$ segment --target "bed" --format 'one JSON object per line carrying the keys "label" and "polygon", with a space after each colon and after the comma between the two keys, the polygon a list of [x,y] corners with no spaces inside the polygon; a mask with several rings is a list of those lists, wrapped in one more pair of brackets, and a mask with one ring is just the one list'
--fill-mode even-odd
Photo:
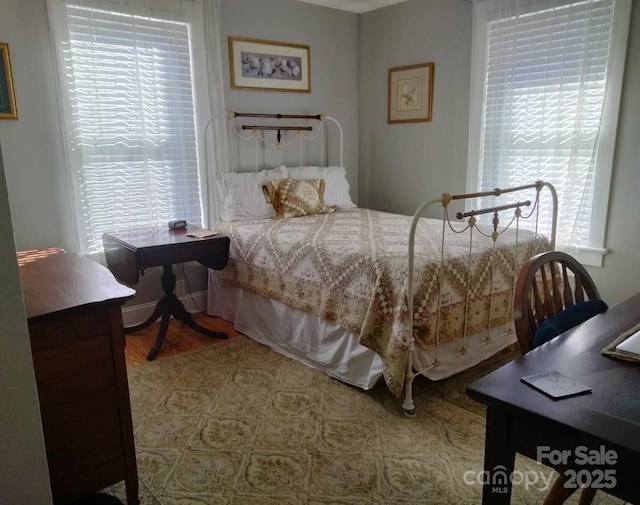
{"label": "bed", "polygon": [[[340,166],[284,166],[248,173],[217,174],[216,187],[222,218],[216,229],[231,239],[229,265],[222,271],[210,271],[207,313],[232,321],[237,330],[283,354],[354,386],[369,390],[382,377],[393,395],[404,396],[403,408],[408,415],[413,414],[412,383],[417,373],[437,381],[477,364],[515,341],[511,317],[513,289],[519,268],[530,256],[553,247],[554,224],[546,238],[534,224],[528,231],[522,222],[537,217],[545,187],[554,201],[554,189],[542,181],[510,189],[477,194],[456,195],[444,194],[423,203],[412,217],[355,207],[349,197],[344,168]],[[262,187],[290,184],[308,187],[308,181],[322,181],[321,200],[332,210],[297,215],[298,207],[306,205],[296,200],[294,216],[283,218],[273,214],[281,202],[269,202],[269,193]],[[461,205],[457,218],[450,216],[453,204],[488,197],[494,200],[511,194],[519,196],[529,191],[533,197],[496,206],[494,201],[474,212]],[[422,216],[434,206],[442,207],[442,217],[438,219]],[[492,219],[486,226],[480,222],[485,214]]]}

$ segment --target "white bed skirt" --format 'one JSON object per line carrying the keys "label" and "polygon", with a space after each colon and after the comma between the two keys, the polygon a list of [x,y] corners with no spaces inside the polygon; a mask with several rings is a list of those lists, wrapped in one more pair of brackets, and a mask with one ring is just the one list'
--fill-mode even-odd
{"label": "white bed skirt", "polygon": [[[314,314],[250,292],[238,287],[223,286],[218,283],[215,271],[209,271],[207,314],[225,319],[233,323],[236,330],[284,355],[303,363],[345,383],[365,389],[371,389],[382,374],[383,364],[378,354],[360,344],[358,335],[343,328],[334,322],[320,318]],[[467,369],[498,352],[516,340],[515,332],[507,326],[490,330],[491,338],[486,342],[486,332],[466,338],[466,352],[460,352],[462,342],[458,341],[438,346],[437,361],[435,351],[418,349],[413,358],[414,368],[432,380],[440,380]]]}

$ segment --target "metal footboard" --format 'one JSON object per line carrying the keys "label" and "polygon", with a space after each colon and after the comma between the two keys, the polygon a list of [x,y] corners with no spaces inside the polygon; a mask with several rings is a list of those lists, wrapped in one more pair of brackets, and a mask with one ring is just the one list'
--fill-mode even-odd
{"label": "metal footboard", "polygon": [[[416,231],[420,220],[433,205],[439,204],[443,207],[442,228],[442,237],[440,247],[440,270],[438,275],[436,320],[435,325],[435,361],[429,368],[438,366],[438,352],[440,324],[440,318],[442,307],[442,292],[446,246],[445,238],[448,230],[453,233],[468,233],[470,238],[467,259],[469,263],[468,275],[469,275],[474,233],[479,233],[493,240],[494,253],[499,237],[508,229],[515,229],[516,234],[514,260],[517,255],[518,235],[522,221],[530,221],[537,237],[539,236],[541,192],[545,187],[549,190],[551,198],[551,223],[548,238],[551,250],[555,248],[557,220],[557,195],[554,187],[549,182],[539,181],[532,184],[503,189],[497,188],[491,191],[453,195],[445,192],[440,197],[429,200],[420,205],[414,214],[409,233],[408,252],[407,308],[410,332],[408,357],[405,376],[403,410],[409,416],[416,414],[413,398],[413,380],[427,370],[415,370],[414,353],[416,349],[416,332],[414,307],[415,287],[414,271],[415,257],[415,243]],[[457,213],[454,217],[460,222],[467,223],[460,229],[456,229],[451,225],[449,205],[455,201],[469,202],[488,197],[499,197],[509,193],[520,192],[535,189],[535,198],[519,201]],[[469,278],[467,279],[465,299],[465,319],[463,323],[463,350],[464,341],[467,336],[467,313],[471,298]],[[478,216],[492,215],[492,223],[488,228],[478,226]],[[492,253],[490,303],[492,303],[494,266],[495,254]],[[518,273],[514,267],[512,287],[514,288]],[[491,305],[486,330],[490,330]],[[513,331],[512,323],[509,331]],[[507,222],[501,226],[501,221]]]}

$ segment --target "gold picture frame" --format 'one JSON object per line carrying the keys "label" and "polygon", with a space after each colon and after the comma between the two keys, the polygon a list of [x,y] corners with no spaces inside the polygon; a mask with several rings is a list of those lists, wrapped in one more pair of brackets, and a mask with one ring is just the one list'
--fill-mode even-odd
{"label": "gold picture frame", "polygon": [[429,62],[400,67],[390,68],[388,72],[388,123],[428,122],[432,120],[433,89],[434,77],[434,62]]}
{"label": "gold picture frame", "polygon": [[0,119],[17,119],[18,117],[12,75],[11,64],[8,44],[0,42]]}
{"label": "gold picture frame", "polygon": [[310,48],[306,45],[247,38],[228,36],[231,89],[242,90],[291,92],[311,93],[310,70]]}

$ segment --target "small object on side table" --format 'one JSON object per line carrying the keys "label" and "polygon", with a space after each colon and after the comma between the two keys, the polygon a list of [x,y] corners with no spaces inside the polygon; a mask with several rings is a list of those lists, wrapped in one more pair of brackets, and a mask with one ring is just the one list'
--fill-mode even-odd
{"label": "small object on side table", "polygon": [[108,267],[117,279],[130,286],[137,284],[139,277],[148,267],[163,266],[163,273],[161,279],[164,295],[158,302],[151,316],[144,322],[124,329],[127,334],[139,331],[153,324],[157,319],[161,318],[160,329],[154,345],[147,355],[149,362],[155,358],[161,347],[166,335],[171,315],[180,320],[196,331],[214,338],[228,338],[227,333],[211,330],[197,324],[174,293],[176,278],[172,268],[172,264],[196,261],[209,268],[219,270],[224,269],[228,261],[230,239],[225,235],[217,235],[207,238],[197,238],[189,237],[186,229],[148,228],[103,234],[103,241]]}

